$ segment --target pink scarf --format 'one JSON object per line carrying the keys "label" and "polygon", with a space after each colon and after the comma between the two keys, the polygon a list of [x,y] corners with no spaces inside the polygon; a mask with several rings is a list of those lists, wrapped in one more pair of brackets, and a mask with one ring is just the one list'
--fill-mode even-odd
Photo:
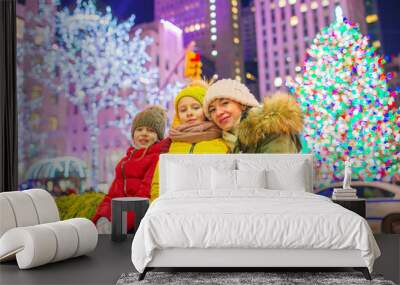
{"label": "pink scarf", "polygon": [[174,141],[190,143],[197,143],[203,141],[211,140],[216,139],[222,137],[222,130],[217,127],[214,123],[209,121],[193,124],[183,124],[169,130],[169,135],[173,142]]}

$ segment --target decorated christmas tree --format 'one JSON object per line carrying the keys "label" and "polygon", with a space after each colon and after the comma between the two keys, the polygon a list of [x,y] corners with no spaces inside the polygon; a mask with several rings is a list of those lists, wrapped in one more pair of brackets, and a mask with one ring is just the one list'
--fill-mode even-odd
{"label": "decorated christmas tree", "polygon": [[339,15],[336,21],[321,31],[313,41],[311,46],[307,51],[306,59],[303,69],[303,75],[287,84],[291,92],[295,93],[305,115],[304,141],[310,151],[314,153],[316,160],[316,187],[342,180],[343,176],[344,162],[349,158],[353,161],[352,176],[353,180],[380,180],[394,175],[400,166],[400,111],[395,105],[396,91],[388,90],[387,83],[388,78],[383,71],[384,60],[376,54],[374,48],[369,46],[367,37],[361,34],[358,27]]}

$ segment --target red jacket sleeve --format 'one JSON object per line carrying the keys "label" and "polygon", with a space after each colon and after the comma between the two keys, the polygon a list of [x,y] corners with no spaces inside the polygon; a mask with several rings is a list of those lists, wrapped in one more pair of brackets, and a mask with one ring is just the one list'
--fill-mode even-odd
{"label": "red jacket sleeve", "polygon": [[153,160],[142,181],[141,182],[138,192],[138,196],[150,198],[151,196],[151,186],[153,177],[159,158],[159,154],[168,152],[171,143],[171,139],[169,138],[165,138],[167,139],[164,139],[159,142],[159,146],[158,153]]}
{"label": "red jacket sleeve", "polygon": [[147,171],[140,185],[138,193],[140,197],[145,197],[150,198],[151,189],[151,185],[153,177],[158,161],[158,154],[156,159],[153,160],[151,165]]}
{"label": "red jacket sleeve", "polygon": [[161,141],[160,142],[160,149],[159,153],[161,154],[162,153],[167,153],[169,150],[169,148],[171,144],[172,140],[168,137],[166,138]]}
{"label": "red jacket sleeve", "polygon": [[116,180],[115,178],[109,189],[109,193],[105,196],[103,200],[99,205],[94,216],[93,216],[92,220],[96,225],[96,223],[100,217],[106,217],[110,222],[111,220],[111,202],[112,198],[119,197],[123,197],[123,193],[119,193],[120,191],[117,186]]}

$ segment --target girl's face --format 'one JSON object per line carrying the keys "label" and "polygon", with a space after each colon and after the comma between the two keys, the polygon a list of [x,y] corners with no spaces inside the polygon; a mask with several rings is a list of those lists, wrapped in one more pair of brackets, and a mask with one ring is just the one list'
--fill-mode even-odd
{"label": "girl's face", "polygon": [[237,102],[226,98],[222,98],[214,100],[209,106],[208,110],[210,114],[212,121],[220,128],[225,131],[230,131],[238,120],[240,119],[244,106]]}
{"label": "girl's face", "polygon": [[133,142],[136,147],[140,149],[141,148],[146,148],[150,146],[156,142],[158,137],[157,138],[157,134],[153,129],[146,127],[142,126],[144,127],[139,127],[135,129],[133,136]]}
{"label": "girl's face", "polygon": [[183,97],[183,98],[179,100],[177,108],[179,109],[177,111],[179,119],[182,124],[191,124],[200,123],[205,121],[205,116],[200,103],[196,100],[191,97]]}

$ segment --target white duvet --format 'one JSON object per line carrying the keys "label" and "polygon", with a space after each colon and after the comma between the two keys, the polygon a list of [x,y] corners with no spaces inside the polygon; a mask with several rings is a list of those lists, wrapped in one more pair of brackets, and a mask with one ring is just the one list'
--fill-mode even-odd
{"label": "white duvet", "polygon": [[327,198],[314,194],[302,192],[258,189],[239,190],[241,191],[211,193],[195,191],[187,191],[166,193],[152,204],[142,221],[134,238],[132,246],[132,261],[136,269],[141,273],[152,258],[155,249],[176,248],[272,248],[277,249],[284,248],[297,249],[359,249],[367,267],[372,271],[374,260],[380,256],[380,252],[369,226],[365,219],[354,213],[334,203]]}

